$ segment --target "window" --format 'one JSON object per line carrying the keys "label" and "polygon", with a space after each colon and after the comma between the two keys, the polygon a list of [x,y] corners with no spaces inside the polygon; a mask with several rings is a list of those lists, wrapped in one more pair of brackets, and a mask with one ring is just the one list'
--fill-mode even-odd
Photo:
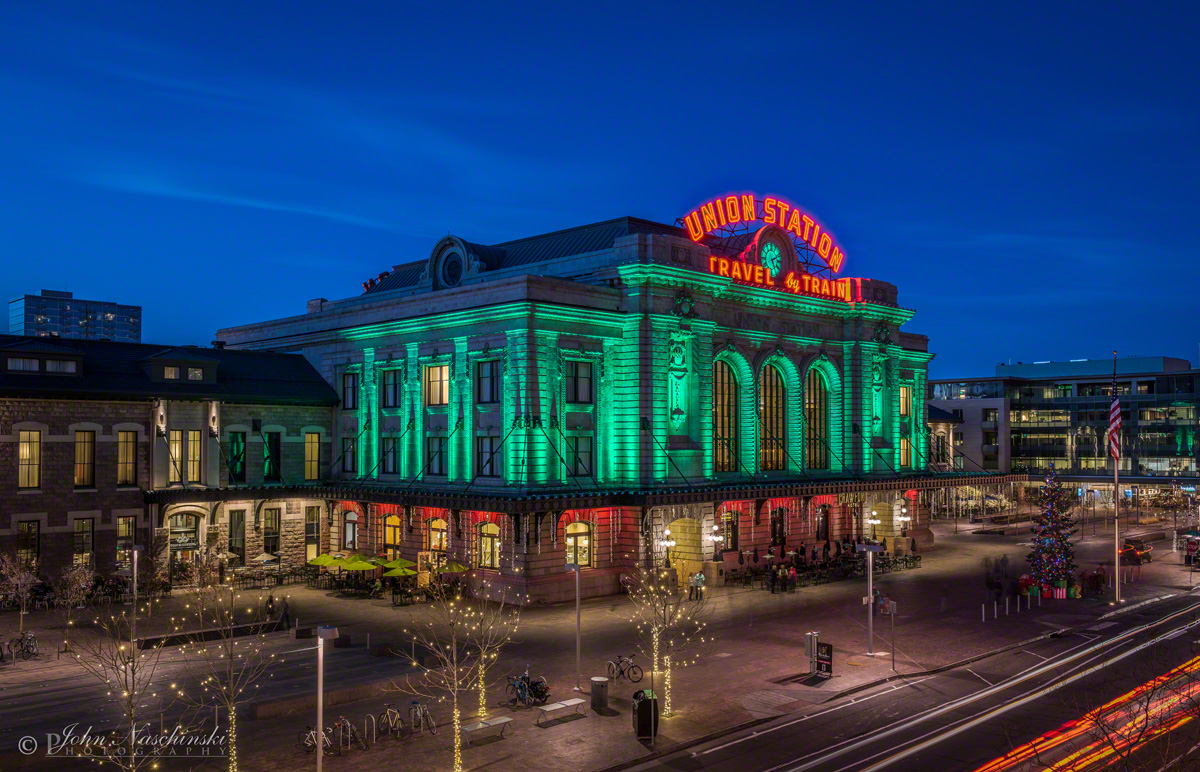
{"label": "window", "polygon": [[713,463],[715,472],[727,472],[736,471],[739,465],[737,455],[738,385],[731,366],[723,361],[716,361],[713,368]]}
{"label": "window", "polygon": [[499,526],[491,523],[484,523],[479,525],[479,567],[484,568],[498,569],[500,565],[500,549]]}
{"label": "window", "polygon": [[63,360],[51,359],[46,361],[46,373],[60,373],[73,374],[77,372],[77,362],[74,360]]}
{"label": "window", "polygon": [[230,453],[229,461],[230,481],[236,483],[244,483],[246,479],[246,432],[231,432],[229,436],[229,443]]}
{"label": "window", "polygon": [[169,453],[168,466],[168,483],[180,483],[182,479],[182,472],[181,465],[183,462],[183,435],[182,430],[171,430],[168,434],[168,449]]}
{"label": "window", "polygon": [[448,405],[448,379],[449,365],[443,364],[427,366],[424,371],[424,383],[425,405],[430,406]]}
{"label": "window", "polygon": [[94,518],[82,518],[74,521],[73,526],[73,565],[90,565],[92,557],[94,528]]}
{"label": "window", "polygon": [[955,431],[953,435],[954,439],[954,446],[962,446],[964,443],[964,433],[960,431]]}
{"label": "window", "polygon": [[180,377],[180,368],[177,366],[166,366],[164,369],[164,379],[169,380],[178,380]]}
{"label": "window", "polygon": [[137,431],[118,431],[118,440],[117,485],[128,486],[137,485]]}
{"label": "window", "polygon": [[342,377],[342,409],[347,410],[357,410],[358,406],[358,373],[344,373]]}
{"label": "window", "polygon": [[314,432],[305,433],[305,481],[315,481],[320,479],[320,433]]}
{"label": "window", "polygon": [[399,552],[403,539],[402,519],[396,514],[388,514],[384,521],[384,546],[389,559],[394,559],[399,557]]}
{"label": "window", "polygon": [[899,390],[899,416],[909,416],[911,413],[912,391],[912,387],[902,385]]}
{"label": "window", "polygon": [[948,459],[948,446],[946,434],[941,432],[936,435],[935,442],[935,460],[939,463],[945,463]]}
{"label": "window", "polygon": [[830,469],[828,390],[824,377],[819,371],[810,368],[806,378],[805,393],[805,463],[807,469]]}
{"label": "window", "polygon": [[76,431],[74,443],[74,485],[78,488],[89,488],[94,487],[95,431]]}
{"label": "window", "polygon": [[728,510],[721,512],[720,517],[721,533],[724,537],[724,542],[719,546],[723,550],[731,550],[736,552],[739,548],[739,530],[738,525],[739,511],[735,510]]}
{"label": "window", "polygon": [[40,539],[40,521],[19,521],[17,525],[16,554],[18,559],[27,566],[31,566],[39,560]]}
{"label": "window", "polygon": [[953,415],[960,421],[962,421],[964,417],[963,409],[957,408],[952,410]]}
{"label": "window", "polygon": [[344,438],[342,441],[342,472],[352,474],[357,472],[357,459],[356,440],[353,438]]}
{"label": "window", "polygon": [[305,535],[306,555],[305,560],[310,561],[318,556],[319,548],[320,508],[316,506],[309,506],[305,508]]}
{"label": "window", "polygon": [[476,437],[476,471],[478,476],[487,477],[495,477],[499,475],[499,465],[500,457],[498,452],[501,444],[501,437],[497,436]]}
{"label": "window", "polygon": [[770,520],[770,532],[771,546],[785,546],[786,542],[786,509],[782,508],[777,508],[771,511]]}
{"label": "window", "polygon": [[567,436],[566,440],[567,450],[568,475],[572,477],[591,476],[593,463],[593,438],[589,436]]}
{"label": "window", "polygon": [[19,434],[19,466],[18,485],[19,489],[35,489],[40,487],[40,431],[29,431],[21,430]]}
{"label": "window", "polygon": [[402,385],[401,377],[401,371],[396,369],[392,369],[383,371],[383,383],[382,406],[386,408],[393,408],[401,406]]}
{"label": "window", "polygon": [[428,521],[427,546],[427,550],[434,551],[445,552],[447,547],[447,524],[445,520],[438,518]]}
{"label": "window", "polygon": [[384,474],[395,474],[397,469],[396,464],[396,448],[397,438],[393,437],[383,437],[381,440],[381,472]]}
{"label": "window", "polygon": [[477,362],[476,401],[480,404],[487,404],[499,402],[500,368],[500,363],[497,359]]}
{"label": "window", "polygon": [[264,448],[264,482],[278,482],[282,481],[281,456],[281,432],[268,432],[264,434],[265,439]]}
{"label": "window", "polygon": [[39,372],[39,360],[35,358],[10,358],[7,359],[7,368],[9,371],[22,372]]}
{"label": "window", "polygon": [[229,512],[229,524],[228,551],[237,556],[239,562],[243,565],[245,564],[245,510],[234,510]]}
{"label": "window", "polygon": [[956,470],[960,470],[964,469],[964,457],[960,455],[956,455],[953,460],[954,462],[954,467]]}
{"label": "window", "polygon": [[201,460],[202,448],[201,431],[197,430],[188,430],[187,453],[187,475],[186,479],[188,483],[199,483],[202,481],[201,468]]}
{"label": "window", "polygon": [[189,367],[187,370],[187,377],[189,381],[203,381],[203,368]]}
{"label": "window", "polygon": [[900,441],[900,467],[912,467],[912,444],[908,437],[902,437]]}
{"label": "window", "polygon": [[[343,525],[343,541],[342,548],[348,550],[357,550],[357,522],[353,520],[346,520]],[[357,517],[356,514],[351,513],[346,517]]]}
{"label": "window", "polygon": [[576,521],[567,525],[565,533],[566,547],[566,563],[578,565],[582,567],[592,565],[591,544],[590,540],[591,528],[589,523]]}
{"label": "window", "polygon": [[566,391],[565,402],[570,403],[591,404],[593,400],[593,388],[592,363],[580,361],[566,361],[565,365],[566,371],[565,375]]}
{"label": "window", "polygon": [[264,552],[271,554],[275,554],[280,552],[280,509],[265,509],[264,514],[263,537],[263,546]]}
{"label": "window", "polygon": [[762,368],[759,379],[759,408],[762,430],[760,441],[760,468],[765,471],[785,469],[785,414],[786,404],[783,379],[778,369],[769,365]]}
{"label": "window", "polygon": [[428,437],[426,440],[426,473],[429,475],[446,475],[445,456],[447,441],[447,437]]}
{"label": "window", "polygon": [[119,566],[129,567],[131,565],[133,548],[135,543],[136,516],[119,516],[117,520],[116,555],[116,561]]}

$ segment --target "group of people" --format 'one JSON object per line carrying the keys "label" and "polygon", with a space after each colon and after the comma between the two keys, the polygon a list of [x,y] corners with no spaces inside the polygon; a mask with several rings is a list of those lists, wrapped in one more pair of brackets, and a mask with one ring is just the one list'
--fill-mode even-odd
{"label": "group of people", "polygon": [[689,574],[688,581],[688,600],[699,600],[702,596],[704,590],[706,579],[702,570],[701,571]]}

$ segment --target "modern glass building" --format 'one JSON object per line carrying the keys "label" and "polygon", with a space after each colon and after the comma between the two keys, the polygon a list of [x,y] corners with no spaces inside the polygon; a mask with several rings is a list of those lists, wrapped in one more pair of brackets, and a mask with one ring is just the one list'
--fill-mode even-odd
{"label": "modern glass building", "polygon": [[9,334],[74,339],[108,340],[137,343],[141,341],[141,307],[106,301],[75,299],[72,292],[41,290],[39,295],[24,295],[9,301]]}

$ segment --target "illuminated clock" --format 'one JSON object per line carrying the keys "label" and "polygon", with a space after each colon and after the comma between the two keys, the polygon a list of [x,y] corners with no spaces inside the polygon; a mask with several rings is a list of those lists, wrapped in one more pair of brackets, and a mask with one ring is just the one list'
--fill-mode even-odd
{"label": "illuminated clock", "polygon": [[782,256],[779,248],[775,243],[768,242],[760,249],[760,263],[774,276],[781,274],[781,268]]}

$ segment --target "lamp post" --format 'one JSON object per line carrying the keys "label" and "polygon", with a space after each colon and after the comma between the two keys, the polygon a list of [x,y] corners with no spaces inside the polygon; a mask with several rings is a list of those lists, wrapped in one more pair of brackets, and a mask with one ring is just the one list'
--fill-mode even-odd
{"label": "lamp post", "polygon": [[318,664],[317,675],[317,715],[316,740],[317,772],[321,772],[323,758],[325,751],[324,743],[325,739],[323,721],[323,686],[324,652],[325,641],[338,638],[338,631],[336,627],[331,625],[323,625],[318,628],[317,635]]}
{"label": "lamp post", "polygon": [[901,511],[901,515],[896,518],[901,524],[901,537],[906,537],[907,524],[912,520],[907,514],[907,505],[902,503]]}
{"label": "lamp post", "polygon": [[576,661],[577,681],[574,691],[581,692],[581,621],[580,598],[580,564],[577,562],[568,565],[568,570],[573,568],[575,573],[576,607]]}
{"label": "lamp post", "polygon": [[871,526],[871,541],[876,541],[876,526],[882,522],[877,517],[876,510],[872,509],[870,518],[865,521],[865,523]]}

